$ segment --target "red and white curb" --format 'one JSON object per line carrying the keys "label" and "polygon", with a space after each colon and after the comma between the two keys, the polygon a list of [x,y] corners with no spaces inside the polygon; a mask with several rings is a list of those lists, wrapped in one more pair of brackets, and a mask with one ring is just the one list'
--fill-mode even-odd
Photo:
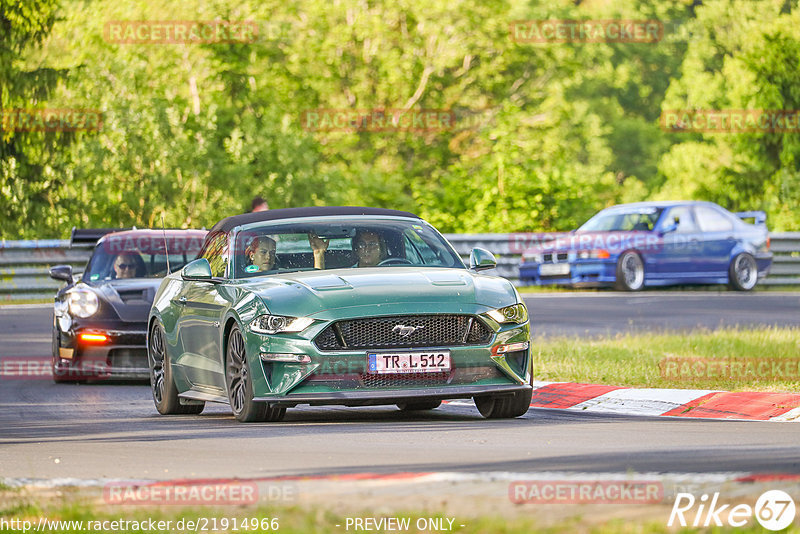
{"label": "red and white curb", "polygon": [[554,382],[535,382],[531,407],[552,408],[591,412],[648,416],[665,416],[691,418],[800,422],[800,394],[764,392],[732,392],[712,390],[663,389],[641,389],[589,384]]}
{"label": "red and white curb", "polygon": [[[800,422],[800,394],[764,392],[731,392],[716,390],[633,388],[592,384],[535,381],[531,407],[623,415],[652,416],[715,419],[790,422]],[[446,403],[455,406],[474,406],[471,400],[455,400]]]}

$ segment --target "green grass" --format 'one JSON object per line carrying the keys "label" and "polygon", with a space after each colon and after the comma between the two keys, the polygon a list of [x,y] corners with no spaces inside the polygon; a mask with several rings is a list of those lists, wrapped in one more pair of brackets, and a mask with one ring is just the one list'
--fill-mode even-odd
{"label": "green grass", "polygon": [[[688,333],[663,333],[629,334],[588,340],[571,338],[536,338],[533,343],[533,372],[536,380],[591,383],[637,387],[704,389],[709,388],[736,391],[781,391],[800,392],[800,371],[795,364],[793,371],[787,371],[786,362],[800,360],[800,328],[765,327],[749,330],[741,329],[701,330]],[[742,364],[735,376],[704,373],[698,379],[684,367],[665,367],[667,358],[689,363],[688,359],[701,359],[705,362],[717,362],[733,359]],[[783,363],[783,376],[779,376],[771,370],[759,373],[758,367],[747,369],[746,363],[756,364],[765,360]],[[669,370],[669,376],[661,376]]]}

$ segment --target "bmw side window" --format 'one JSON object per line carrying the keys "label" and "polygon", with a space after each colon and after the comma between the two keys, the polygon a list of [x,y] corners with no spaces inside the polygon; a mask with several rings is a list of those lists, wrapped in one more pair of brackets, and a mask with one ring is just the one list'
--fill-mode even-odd
{"label": "bmw side window", "polygon": [[708,207],[696,207],[695,212],[700,227],[703,232],[716,232],[732,230],[733,228],[733,223],[722,214]]}
{"label": "bmw side window", "polygon": [[207,259],[210,265],[212,276],[217,277],[224,277],[228,259],[227,235],[224,233],[220,233],[210,239],[207,246],[200,257]]}
{"label": "bmw side window", "polygon": [[675,231],[677,233],[695,233],[697,230],[691,210],[688,206],[679,207],[673,208],[669,211],[665,220],[665,224],[671,224],[673,220],[678,220],[678,225]]}

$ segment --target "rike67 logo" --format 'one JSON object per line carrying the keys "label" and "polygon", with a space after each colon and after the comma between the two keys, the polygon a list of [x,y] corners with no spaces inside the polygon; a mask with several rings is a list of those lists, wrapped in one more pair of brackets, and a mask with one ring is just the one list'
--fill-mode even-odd
{"label": "rike67 logo", "polygon": [[709,494],[704,494],[698,499],[690,493],[678,493],[667,524],[670,528],[676,523],[682,527],[692,526],[697,527],[722,526],[726,523],[733,527],[753,526],[753,518],[765,529],[773,531],[783,530],[793,523],[796,511],[794,501],[786,492],[779,490],[770,490],[763,493],[758,499],[753,507],[747,504],[719,504],[719,492],[715,493],[709,498]]}

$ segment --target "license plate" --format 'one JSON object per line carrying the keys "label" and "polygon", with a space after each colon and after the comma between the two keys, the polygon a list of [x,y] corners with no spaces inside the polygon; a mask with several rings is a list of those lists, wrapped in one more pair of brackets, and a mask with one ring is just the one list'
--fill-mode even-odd
{"label": "license plate", "polygon": [[541,264],[539,268],[539,274],[543,276],[566,275],[570,273],[570,268],[569,264],[565,263],[561,263],[557,264]]}
{"label": "license plate", "polygon": [[450,351],[446,350],[439,350],[435,351],[415,352],[394,352],[368,353],[368,372],[372,374],[436,372],[445,372],[450,371],[451,367]]}

